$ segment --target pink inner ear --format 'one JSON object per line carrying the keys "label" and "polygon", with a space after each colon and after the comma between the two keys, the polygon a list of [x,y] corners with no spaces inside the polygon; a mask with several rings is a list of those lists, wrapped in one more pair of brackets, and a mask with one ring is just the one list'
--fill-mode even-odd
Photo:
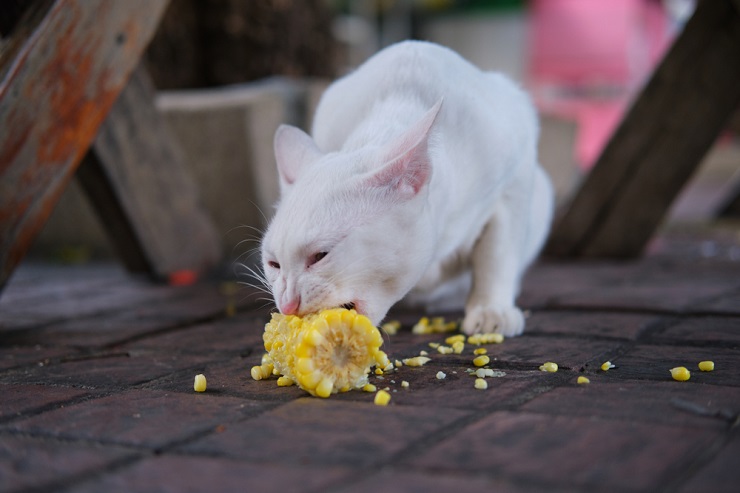
{"label": "pink inner ear", "polygon": [[416,195],[427,182],[431,173],[431,166],[428,155],[428,143],[429,133],[441,106],[442,100],[437,103],[422,118],[400,137],[391,144],[384,153],[387,164],[372,176],[370,186],[387,187],[404,195]]}

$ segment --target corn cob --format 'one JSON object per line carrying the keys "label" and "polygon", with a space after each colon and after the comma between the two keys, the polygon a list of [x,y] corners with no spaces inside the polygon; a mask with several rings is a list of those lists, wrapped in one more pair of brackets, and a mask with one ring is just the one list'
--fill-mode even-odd
{"label": "corn cob", "polygon": [[[340,309],[330,309],[302,318],[291,315],[273,314],[271,321],[266,325],[263,340],[275,373],[290,379],[303,389],[315,396],[328,397],[333,393],[363,388],[368,382],[368,373],[374,365],[385,369],[390,363],[386,355],[380,348],[383,342],[381,334],[368,319],[352,310]],[[266,377],[262,369],[267,363],[252,369],[252,376]]]}

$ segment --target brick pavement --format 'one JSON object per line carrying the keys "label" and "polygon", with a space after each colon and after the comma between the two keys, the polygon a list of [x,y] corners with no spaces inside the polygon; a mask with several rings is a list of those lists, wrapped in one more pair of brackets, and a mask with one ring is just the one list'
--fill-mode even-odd
{"label": "brick pavement", "polygon": [[[129,277],[112,264],[63,267],[29,263],[22,267],[0,300],[0,492],[64,491],[68,492],[127,491],[325,491],[334,492],[397,491],[457,492],[476,491],[554,492],[589,491],[738,491],[740,445],[740,241],[735,233],[661,237],[647,257],[635,262],[541,262],[527,275],[520,302],[531,311],[525,335],[488,348],[493,367],[506,375],[490,379],[487,391],[476,391],[469,375],[472,347],[460,355],[438,355],[427,344],[443,337],[411,335],[409,327],[422,314],[408,310],[393,313],[406,324],[400,333],[386,340],[385,349],[393,360],[429,350],[433,361],[421,368],[404,367],[373,382],[392,391],[389,407],[374,406],[371,394],[355,391],[324,399],[312,398],[296,387],[278,388],[273,381],[253,381],[248,370],[262,357],[261,334],[268,312],[247,290],[231,294],[216,281],[172,289]],[[693,372],[689,382],[673,382],[667,370],[681,364],[693,370],[703,358],[716,362],[714,373]],[[208,391],[199,395],[192,391],[193,376],[202,372],[208,377]],[[557,361],[561,370],[552,374],[537,370],[544,361]],[[598,366],[610,359],[617,367],[605,373]],[[589,376],[590,385],[576,385],[578,375]],[[443,381],[434,377],[440,369],[448,375]],[[232,317],[227,307],[231,302],[237,309]]]}

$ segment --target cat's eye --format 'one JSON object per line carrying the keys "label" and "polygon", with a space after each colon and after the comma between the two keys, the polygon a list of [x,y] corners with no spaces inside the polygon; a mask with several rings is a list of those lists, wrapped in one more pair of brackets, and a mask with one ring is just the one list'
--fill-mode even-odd
{"label": "cat's eye", "polygon": [[269,261],[267,265],[275,269],[280,269],[280,265],[278,262],[274,261]]}
{"label": "cat's eye", "polygon": [[315,264],[322,260],[323,258],[327,256],[328,252],[317,252],[309,258],[308,266],[309,265],[310,266]]}

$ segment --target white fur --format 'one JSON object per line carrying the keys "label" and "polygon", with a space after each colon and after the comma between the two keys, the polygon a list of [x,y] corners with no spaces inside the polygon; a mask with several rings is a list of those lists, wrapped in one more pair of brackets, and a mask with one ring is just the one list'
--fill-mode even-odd
{"label": "white fur", "polygon": [[522,273],[539,252],[549,228],[553,200],[550,182],[536,160],[538,125],[535,111],[527,95],[502,75],[482,72],[448,49],[430,43],[410,41],[396,44],[375,55],[356,71],[332,84],[322,97],[313,122],[313,139],[294,127],[282,126],[276,134],[275,148],[281,179],[281,201],[262,242],[263,266],[278,308],[285,312],[303,314],[352,302],[377,325],[393,304],[403,298],[434,304],[449,294],[449,286],[468,286],[463,329],[467,333],[496,331],[510,336],[523,332],[524,319],[515,302]]}

